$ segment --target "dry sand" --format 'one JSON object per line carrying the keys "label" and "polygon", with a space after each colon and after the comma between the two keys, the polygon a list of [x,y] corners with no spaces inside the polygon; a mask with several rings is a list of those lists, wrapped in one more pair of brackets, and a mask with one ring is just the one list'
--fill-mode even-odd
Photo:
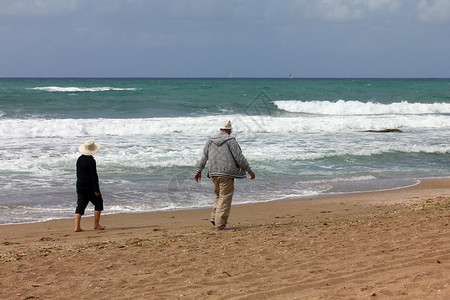
{"label": "dry sand", "polygon": [[0,299],[270,299],[450,299],[450,241],[449,228],[450,178],[427,180],[414,187],[382,192],[354,194],[329,198],[271,202],[259,204],[233,206],[229,222],[232,230],[216,232],[208,220],[210,210],[197,210],[103,216],[101,223],[108,228],[102,231],[91,229],[94,221],[88,217],[82,219],[83,232],[73,233],[73,220],[58,220],[42,223],[0,226]]}

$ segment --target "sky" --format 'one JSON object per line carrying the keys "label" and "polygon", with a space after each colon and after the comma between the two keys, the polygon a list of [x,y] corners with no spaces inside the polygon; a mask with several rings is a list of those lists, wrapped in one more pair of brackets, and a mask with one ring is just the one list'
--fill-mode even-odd
{"label": "sky", "polygon": [[450,0],[216,0],[0,0],[0,77],[227,77],[231,74],[235,77],[286,77],[291,73],[295,78],[450,78]]}

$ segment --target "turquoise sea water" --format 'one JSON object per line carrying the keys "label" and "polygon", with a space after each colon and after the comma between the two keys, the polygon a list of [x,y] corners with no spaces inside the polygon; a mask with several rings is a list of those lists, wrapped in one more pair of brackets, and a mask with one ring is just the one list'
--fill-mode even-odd
{"label": "turquoise sea water", "polygon": [[[77,147],[88,138],[102,143],[102,149],[96,156],[101,187],[105,202],[105,213],[135,212],[206,207],[212,204],[212,185],[206,177],[199,185],[192,178],[197,160],[208,137],[216,132],[222,119],[231,119],[234,126],[233,132],[257,175],[257,180],[244,179],[237,182],[234,204],[393,188],[415,184],[422,178],[450,176],[450,79],[144,79],[97,79],[0,79],[0,224],[41,221],[54,218],[72,218],[75,205],[75,163],[78,156]],[[401,129],[401,133],[366,132],[393,128]]]}

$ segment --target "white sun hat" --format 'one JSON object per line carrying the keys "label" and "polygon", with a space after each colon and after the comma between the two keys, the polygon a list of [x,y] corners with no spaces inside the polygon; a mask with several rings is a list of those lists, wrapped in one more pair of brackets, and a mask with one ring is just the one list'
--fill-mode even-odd
{"label": "white sun hat", "polygon": [[93,155],[98,152],[101,147],[100,144],[96,143],[92,140],[87,140],[81,145],[80,145],[78,149],[80,153],[81,153],[84,155]]}
{"label": "white sun hat", "polygon": [[222,129],[232,129],[231,121],[229,120],[224,120],[222,123],[221,127],[219,128]]}

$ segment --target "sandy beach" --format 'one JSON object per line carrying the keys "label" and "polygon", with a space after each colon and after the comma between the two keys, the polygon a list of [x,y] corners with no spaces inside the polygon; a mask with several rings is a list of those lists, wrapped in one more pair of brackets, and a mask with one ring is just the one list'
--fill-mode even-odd
{"label": "sandy beach", "polygon": [[450,299],[450,236],[449,232],[450,210],[450,178],[426,180],[413,187],[388,191],[344,195],[332,197],[272,202],[233,206],[229,222],[232,230],[217,232],[209,221],[209,209],[135,214],[107,215],[102,217],[103,231],[92,229],[93,221],[90,217],[82,218],[83,232],[75,233],[73,219],[37,223],[0,226],[0,299],[7,299],[239,299]]}

